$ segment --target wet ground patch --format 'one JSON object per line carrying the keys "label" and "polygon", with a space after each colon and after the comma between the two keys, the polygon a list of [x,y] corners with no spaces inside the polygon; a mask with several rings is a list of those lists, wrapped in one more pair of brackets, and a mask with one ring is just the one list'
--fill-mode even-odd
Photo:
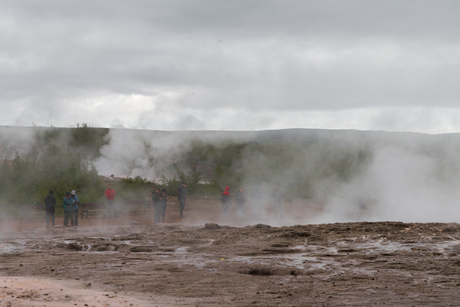
{"label": "wet ground patch", "polygon": [[243,227],[204,226],[167,225],[156,227],[137,225],[76,230],[64,229],[55,232],[29,231],[22,237],[0,239],[0,273],[9,276],[31,275],[49,278],[70,279],[111,291],[111,295],[121,291],[152,295],[167,295],[200,300],[198,306],[244,306],[255,305],[266,306],[279,305],[294,306],[325,305],[329,306],[360,305],[366,293],[366,305],[392,305],[445,306],[445,302],[459,301],[460,295],[458,278],[460,274],[460,232],[457,224],[430,223],[426,224],[390,222],[372,223],[356,223],[309,225],[300,225],[289,227],[271,227],[263,224]]}

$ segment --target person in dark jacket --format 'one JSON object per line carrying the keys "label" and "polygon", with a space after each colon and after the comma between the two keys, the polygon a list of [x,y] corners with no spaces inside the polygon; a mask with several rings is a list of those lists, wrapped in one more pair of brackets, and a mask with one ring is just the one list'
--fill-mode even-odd
{"label": "person in dark jacket", "polygon": [[79,199],[77,195],[75,190],[72,190],[71,193],[70,198],[74,203],[70,221],[72,226],[78,226],[78,215]]}
{"label": "person in dark jacket", "polygon": [[168,200],[166,193],[166,189],[163,188],[161,192],[161,197],[160,195],[161,201],[161,206],[162,204],[161,213],[161,219],[164,224],[165,222],[165,216],[167,204],[167,200]]}
{"label": "person in dark jacket", "polygon": [[275,211],[275,215],[280,216],[281,218],[282,214],[281,209],[283,198],[284,200],[284,195],[282,191],[279,188],[278,184],[276,184],[271,194],[272,203],[274,207]]}
{"label": "person in dark jacket", "polygon": [[154,224],[158,224],[160,221],[160,220],[162,213],[162,206],[161,202],[162,202],[159,189],[157,189],[153,192],[152,193],[152,197],[154,213]]}
{"label": "person in dark jacket", "polygon": [[245,200],[245,188],[243,187],[239,189],[236,191],[234,200],[237,205],[237,216],[240,218],[244,218]]}
{"label": "person in dark jacket", "polygon": [[263,195],[259,187],[256,185],[253,190],[250,197],[251,201],[251,208],[253,213],[253,217],[254,219],[258,219],[262,218],[263,200]]}
{"label": "person in dark jacket", "polygon": [[74,203],[70,198],[70,192],[66,192],[65,195],[65,197],[63,199],[63,208],[65,216],[64,217],[64,221],[63,226],[66,227],[68,226],[68,222],[70,217],[71,217],[74,204]]}
{"label": "person in dark jacket", "polygon": [[228,212],[229,208],[229,207],[232,203],[231,202],[231,196],[229,191],[231,188],[227,186],[221,195],[221,199],[223,207],[223,215],[224,219],[227,219],[229,216]]}
{"label": "person in dark jacket", "polygon": [[55,198],[53,190],[50,190],[48,195],[46,196],[45,200],[46,220],[46,227],[49,228],[49,222],[51,221],[53,228],[55,225],[55,210],[56,198]]}
{"label": "person in dark jacket", "polygon": [[183,211],[185,207],[186,198],[187,196],[186,190],[186,186],[184,181],[181,181],[180,185],[178,187],[178,199],[180,207],[180,218],[184,218]]}

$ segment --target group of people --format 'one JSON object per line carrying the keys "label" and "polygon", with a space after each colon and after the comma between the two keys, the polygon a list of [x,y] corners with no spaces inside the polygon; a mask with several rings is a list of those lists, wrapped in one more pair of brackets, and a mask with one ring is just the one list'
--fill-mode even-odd
{"label": "group of people", "polygon": [[64,220],[64,227],[68,227],[69,218],[70,220],[71,226],[78,226],[78,210],[79,200],[77,195],[76,194],[75,190],[70,191],[72,192],[67,192],[65,193],[65,197],[63,198]]}
{"label": "group of people", "polygon": [[168,199],[166,193],[166,189],[164,189],[160,190],[158,187],[156,190],[152,192],[152,197],[154,213],[154,224],[158,224],[160,221],[164,223],[165,221],[167,202]]}
{"label": "group of people", "polygon": [[[64,219],[63,226],[65,227],[69,226],[69,220],[71,226],[78,226],[78,217],[79,199],[74,189],[70,192],[66,192],[63,198],[63,203]],[[166,189],[156,189],[152,194],[154,213],[154,223],[165,222],[166,208],[168,199],[166,193]],[[54,191],[51,189],[45,199],[46,219],[46,227],[49,228],[49,225],[55,226],[55,211],[56,199],[54,195]],[[113,212],[114,216],[118,217],[114,202],[116,194],[110,183],[105,192],[105,196],[107,200],[106,216],[111,217],[111,213]],[[187,196],[185,183],[182,181],[178,188],[178,197],[180,208],[180,218],[184,217],[183,213]]]}
{"label": "group of people", "polygon": [[[157,188],[156,190],[152,192],[152,197],[154,212],[154,224],[157,224],[161,222],[165,222],[167,203],[168,198],[166,194],[166,189],[161,189]],[[178,197],[180,212],[180,218],[184,218],[183,211],[184,211],[187,195],[185,182],[181,181],[178,187]]]}
{"label": "group of people", "polygon": [[[256,185],[250,196],[251,201],[252,205],[253,218],[258,219],[263,217],[265,208],[264,205],[266,200],[263,194],[258,186]],[[277,183],[274,187],[270,197],[274,210],[276,216],[281,217],[282,213],[281,208],[284,194]],[[245,188],[241,186],[235,193],[234,197],[234,201],[237,206],[237,214],[238,218],[243,218],[245,214],[245,208],[246,204],[245,195]],[[229,216],[229,208],[232,203],[230,191],[231,189],[228,185],[224,190],[221,195],[221,199],[223,207],[223,216],[226,220]]]}
{"label": "group of people", "polygon": [[[63,200],[64,222],[63,226],[67,227],[70,219],[71,226],[78,226],[78,217],[79,199],[74,189],[70,192],[66,192]],[[165,221],[167,204],[168,198],[166,193],[166,189],[161,189],[157,188],[152,194],[152,198],[154,211],[154,225]],[[253,190],[250,196],[252,206],[253,218],[263,218],[266,200],[257,184]],[[55,226],[54,208],[56,203],[56,199],[51,189],[45,199],[46,211],[46,224],[48,229],[50,223]],[[281,217],[282,213],[281,208],[284,194],[276,183],[270,196],[271,202],[276,216]],[[237,214],[238,218],[244,218],[246,202],[245,195],[246,191],[243,186],[236,191],[233,201],[237,204]],[[107,200],[107,216],[110,218],[113,211],[115,217],[118,217],[114,203],[114,199],[116,194],[110,183],[105,193]],[[226,220],[229,216],[229,208],[232,203],[232,196],[230,193],[231,188],[228,185],[221,194],[221,199],[223,207],[223,216]],[[178,187],[178,198],[180,210],[180,218],[184,218],[183,211],[184,211],[187,194],[185,182],[182,181]]]}
{"label": "group of people", "polygon": [[[78,215],[79,199],[77,195],[75,189],[70,192],[66,192],[63,200],[64,222],[64,227],[68,226],[70,219],[71,226],[78,226]],[[46,227],[49,228],[50,222],[52,226],[55,226],[55,209],[56,199],[54,195],[54,191],[51,189],[45,199],[46,223]]]}
{"label": "group of people", "polygon": [[[75,190],[70,191],[72,192],[66,192],[63,198],[63,204],[64,218],[63,227],[69,227],[69,220],[71,226],[78,226],[78,211],[80,202]],[[54,191],[50,189],[49,194],[45,197],[46,227],[49,228],[50,222],[53,227],[55,226],[55,209],[56,199],[54,195]],[[107,214],[110,218],[112,210],[116,218],[118,217],[114,203],[114,198],[116,194],[110,183],[106,191],[105,190],[105,195],[107,199]]]}

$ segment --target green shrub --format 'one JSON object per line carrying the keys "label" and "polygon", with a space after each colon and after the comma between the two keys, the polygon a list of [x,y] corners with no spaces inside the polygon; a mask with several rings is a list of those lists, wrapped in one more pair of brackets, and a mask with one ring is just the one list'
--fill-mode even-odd
{"label": "green shrub", "polygon": [[74,154],[70,148],[60,147],[53,144],[40,151],[35,145],[28,153],[24,154],[17,153],[12,161],[3,160],[1,167],[2,171],[0,177],[0,195],[2,195],[2,205],[9,204],[17,209],[19,204],[44,204],[44,200],[50,189],[53,190],[59,205],[66,192],[76,190],[81,201],[93,202],[99,201],[104,192],[105,185],[103,180],[99,177],[97,171],[92,163],[84,161],[79,155]]}

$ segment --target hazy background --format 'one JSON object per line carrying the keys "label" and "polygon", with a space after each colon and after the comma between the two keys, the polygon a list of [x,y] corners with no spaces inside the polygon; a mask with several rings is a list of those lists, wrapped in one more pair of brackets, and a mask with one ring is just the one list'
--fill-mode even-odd
{"label": "hazy background", "polygon": [[[458,17],[460,2],[419,0],[396,1],[336,0],[314,1],[174,1],[56,1],[7,1],[0,2],[0,158],[12,159],[16,152],[27,152],[35,143],[43,147],[52,133],[37,140],[35,130],[17,127],[74,127],[85,122],[91,127],[112,128],[89,153],[86,147],[72,147],[79,154],[85,154],[102,175],[157,177],[174,161],[182,161],[196,139],[221,149],[231,143],[248,144],[228,170],[243,170],[242,184],[252,186],[259,181],[268,191],[275,181],[281,181],[284,188],[324,202],[325,210],[316,222],[360,220],[457,221],[460,214],[458,186],[460,182],[458,152],[460,148],[456,132],[460,131],[460,22]],[[72,134],[62,133],[54,143],[72,146]],[[293,188],[306,173],[308,178],[304,190]],[[318,130],[267,131],[287,128],[305,128]],[[216,161],[198,161],[214,168]],[[370,132],[378,130],[413,133]],[[270,153],[258,148],[263,143]]]}
{"label": "hazy background", "polygon": [[[239,159],[235,159],[232,167],[244,173],[241,184],[248,189],[247,199],[255,184],[262,188],[265,195],[269,195],[275,183],[279,184],[288,198],[295,202],[299,195],[304,199],[319,202],[324,206],[324,212],[318,216],[305,217],[306,222],[330,222],[399,220],[409,222],[456,222],[460,217],[460,208],[458,204],[460,197],[460,134],[432,135],[413,133],[399,133],[335,130],[300,130],[248,132],[177,132],[171,133],[144,131],[110,130],[111,142],[101,149],[102,156],[96,160],[95,164],[100,172],[107,174],[113,173],[135,176],[157,177],[171,161],[181,161],[185,152],[191,149],[191,141],[198,139],[218,147],[231,143],[251,144],[244,148]],[[279,220],[267,217],[271,224],[291,224],[290,219]],[[258,144],[263,148],[259,151],[255,150]]]}
{"label": "hazy background", "polygon": [[460,71],[460,22],[457,13],[460,9],[459,1],[408,0],[404,1],[329,0],[321,1],[212,1],[206,0],[128,1],[56,1],[7,1],[0,2],[0,124],[18,126],[74,126],[78,123],[87,123],[92,126],[168,130],[255,130],[289,128],[307,128],[409,131],[432,133],[457,132],[460,127],[459,93]]}
{"label": "hazy background", "polygon": [[[29,152],[33,144],[46,151],[45,135],[55,136],[47,141],[64,147],[92,162],[100,175],[109,176],[134,177],[138,176],[159,182],[160,176],[165,175],[168,179],[175,175],[174,162],[186,173],[193,164],[203,173],[203,182],[217,181],[216,187],[205,192],[217,196],[226,185],[232,186],[233,194],[241,185],[247,188],[247,200],[255,185],[260,186],[266,198],[266,205],[270,203],[269,196],[275,183],[284,191],[286,201],[300,206],[315,202],[322,211],[321,215],[305,216],[305,223],[395,220],[417,222],[457,222],[460,215],[460,209],[458,205],[460,180],[460,134],[431,135],[416,133],[300,129],[251,132],[196,131],[176,132],[111,129],[103,136],[104,142],[94,142],[96,147],[77,146],[73,142],[73,130],[61,129],[59,134],[55,134],[56,129],[44,128],[10,128],[0,127],[0,157],[12,160],[18,152]],[[265,222],[275,225],[298,223],[285,217],[281,220],[269,216],[256,222]],[[225,170],[222,176],[217,176],[217,165]],[[103,185],[101,192],[91,191],[97,199],[103,192]],[[26,189],[24,198],[33,191]],[[177,182],[171,189],[173,193],[176,188]],[[45,193],[50,187],[43,187]]]}

